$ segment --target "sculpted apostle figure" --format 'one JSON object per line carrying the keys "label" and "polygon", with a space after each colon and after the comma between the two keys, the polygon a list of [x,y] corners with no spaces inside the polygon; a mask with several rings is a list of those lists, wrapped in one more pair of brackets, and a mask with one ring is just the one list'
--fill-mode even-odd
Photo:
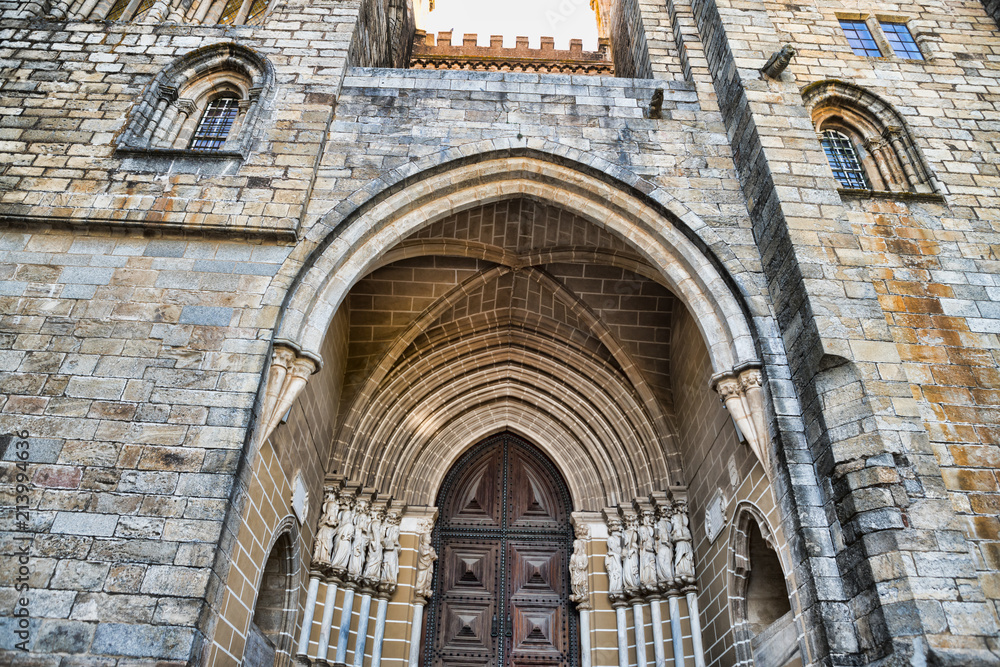
{"label": "sculpted apostle figure", "polygon": [[656,527],[656,572],[658,584],[661,592],[673,585],[673,551],[670,539],[671,525],[668,511],[661,509]]}
{"label": "sculpted apostle figure", "polygon": [[433,592],[431,585],[433,573],[433,562],[438,558],[435,550],[431,544],[431,529],[428,525],[425,531],[420,534],[420,540],[418,545],[417,568],[416,581],[414,586],[416,595],[428,599],[432,596]]}
{"label": "sculpted apostle figure", "polygon": [[579,538],[574,541],[574,549],[569,563],[571,580],[572,594],[570,598],[573,602],[582,603],[588,602],[589,594],[588,574],[589,566],[589,559],[586,552],[586,545],[584,540]]}
{"label": "sculpted apostle figure", "polygon": [[369,530],[372,519],[370,514],[368,501],[360,498],[357,503],[351,554],[348,566],[348,575],[354,579],[359,579],[363,573],[365,558],[370,537]]}
{"label": "sculpted apostle figure", "polygon": [[380,579],[384,584],[395,585],[398,579],[399,559],[399,542],[401,514],[391,510],[384,525],[382,538],[383,554],[381,568]]}
{"label": "sculpted apostle figure", "polygon": [[674,574],[677,580],[684,584],[694,584],[695,578],[693,551],[691,542],[692,538],[688,525],[687,506],[683,503],[677,503],[671,520],[672,528],[671,537],[674,544],[675,553],[674,564]]}
{"label": "sculpted apostle figure", "polygon": [[613,600],[622,596],[623,592],[622,532],[619,524],[615,523],[608,523],[607,552],[605,556],[605,566],[609,581],[609,596]]}
{"label": "sculpted apostle figure", "polygon": [[638,529],[638,535],[640,551],[639,560],[639,577],[642,588],[646,591],[657,591],[656,553],[654,518],[651,509],[643,512],[642,519]]}
{"label": "sculpted apostle figure", "polygon": [[342,514],[335,538],[331,565],[334,570],[342,573],[347,570],[352,550],[352,542],[355,530],[353,509],[348,505],[346,505]]}
{"label": "sculpted apostle figure", "polygon": [[626,519],[623,535],[623,550],[622,554],[623,564],[623,580],[625,591],[631,594],[638,590],[640,584],[639,577],[639,561],[638,534],[635,518]]}
{"label": "sculpted apostle figure", "polygon": [[316,536],[313,559],[318,563],[329,564],[331,559],[333,544],[336,534],[336,529],[339,521],[338,517],[339,509],[335,492],[327,491],[325,496]]}
{"label": "sculpted apostle figure", "polygon": [[383,551],[382,534],[383,519],[385,518],[385,512],[384,508],[380,508],[374,512],[375,515],[370,524],[368,532],[368,543],[366,559],[363,574],[363,578],[368,581],[374,583],[378,581],[381,571]]}

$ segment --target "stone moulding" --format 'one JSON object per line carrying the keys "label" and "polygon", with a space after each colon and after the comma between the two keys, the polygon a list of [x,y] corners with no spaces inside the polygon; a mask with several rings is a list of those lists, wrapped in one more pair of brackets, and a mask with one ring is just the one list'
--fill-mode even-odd
{"label": "stone moulding", "polygon": [[145,231],[154,228],[158,233],[212,238],[239,239],[256,239],[283,244],[294,243],[298,238],[297,231],[291,228],[247,227],[236,227],[224,224],[191,224],[163,221],[159,219],[128,217],[140,214],[145,216],[148,212],[123,209],[118,209],[110,212],[122,217],[103,217],[91,216],[76,218],[65,218],[53,216],[0,214],[0,228],[13,230],[26,228],[69,229],[76,231],[104,232],[108,230],[137,230]]}
{"label": "stone moulding", "polygon": [[859,86],[834,79],[813,82],[799,91],[817,130],[834,129],[848,137],[857,145],[863,145],[870,156],[870,163],[865,165],[868,178],[876,183],[876,190],[857,190],[864,193],[885,192],[880,197],[889,198],[905,195],[940,195],[944,190],[915,143],[902,115],[888,102]]}

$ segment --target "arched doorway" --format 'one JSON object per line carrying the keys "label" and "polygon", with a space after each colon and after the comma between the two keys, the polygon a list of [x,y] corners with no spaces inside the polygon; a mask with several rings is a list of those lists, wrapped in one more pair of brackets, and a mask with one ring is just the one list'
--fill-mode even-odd
{"label": "arched doorway", "polygon": [[503,433],[487,439],[467,452],[448,473],[437,501],[441,516],[434,533],[435,547],[440,557],[426,636],[425,665],[505,666],[522,664],[571,666],[578,664],[576,617],[571,607],[568,565],[573,536],[570,520],[571,505],[567,485],[550,461],[537,449],[512,433]]}

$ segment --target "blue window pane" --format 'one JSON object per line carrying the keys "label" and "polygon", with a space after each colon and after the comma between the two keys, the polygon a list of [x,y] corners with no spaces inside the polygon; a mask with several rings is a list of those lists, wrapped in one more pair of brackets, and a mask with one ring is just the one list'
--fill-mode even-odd
{"label": "blue window pane", "polygon": [[844,188],[861,189],[871,189],[856,151],[849,138],[838,132],[828,130],[823,133],[822,144],[835,177]]}
{"label": "blue window pane", "polygon": [[191,150],[206,150],[211,151],[218,150],[223,146],[238,113],[238,100],[231,98],[218,98],[209,104],[196,129],[190,146]]}
{"label": "blue window pane", "polygon": [[905,24],[901,23],[888,23],[884,22],[880,24],[896,56],[909,59],[924,59],[916,43]]}
{"label": "blue window pane", "polygon": [[862,21],[840,20],[840,24],[854,53],[861,56],[879,57],[883,55],[871,34],[866,23]]}

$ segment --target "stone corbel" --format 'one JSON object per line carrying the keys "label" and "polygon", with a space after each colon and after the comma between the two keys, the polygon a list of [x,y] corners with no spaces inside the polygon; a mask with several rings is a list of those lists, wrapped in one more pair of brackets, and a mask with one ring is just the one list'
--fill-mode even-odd
{"label": "stone corbel", "polygon": [[261,414],[261,425],[258,435],[258,443],[263,443],[273,432],[283,416],[303,389],[310,375],[319,368],[316,360],[298,354],[289,347],[275,345],[266,387],[263,408]]}
{"label": "stone corbel", "polygon": [[770,465],[769,461],[770,441],[765,419],[761,370],[752,368],[737,373],[718,376],[713,379],[713,388],[719,395],[754,453],[762,464],[766,472],[770,475]]}

